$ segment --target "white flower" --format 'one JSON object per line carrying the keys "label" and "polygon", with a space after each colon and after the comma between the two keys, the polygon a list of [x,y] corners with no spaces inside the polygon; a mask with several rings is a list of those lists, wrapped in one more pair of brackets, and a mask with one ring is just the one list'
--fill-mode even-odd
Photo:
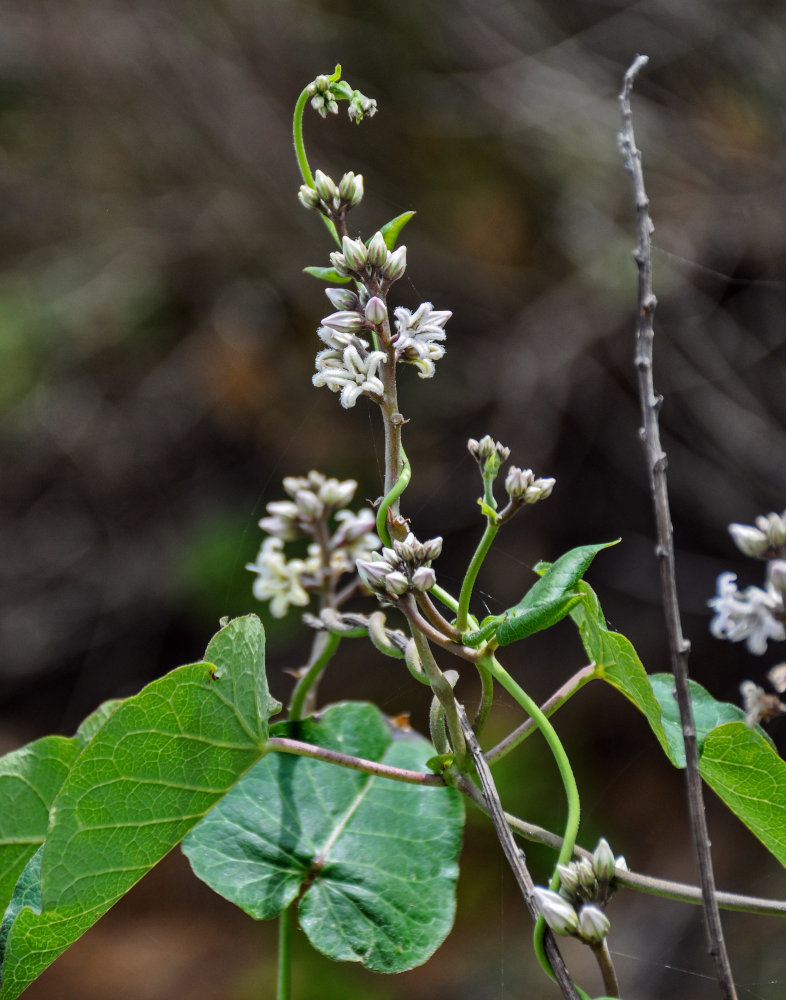
{"label": "white flower", "polygon": [[726,639],[732,642],[746,641],[747,648],[752,654],[760,655],[766,652],[768,640],[783,641],[786,637],[786,630],[783,623],[774,617],[774,612],[783,613],[783,603],[772,589],[766,591],[753,585],[740,592],[736,584],[736,574],[728,572],[720,574],[717,581],[717,596],[707,602],[715,613],[710,625],[710,631],[717,638]]}
{"label": "white flower", "polygon": [[445,349],[441,342],[445,340],[446,335],[443,329],[452,312],[435,310],[429,301],[420,305],[414,313],[402,306],[394,310],[396,333],[393,340],[398,358],[416,366],[422,378],[432,377],[434,373],[434,362],[444,357]]}
{"label": "white flower", "polygon": [[385,359],[385,354],[380,351],[361,352],[353,343],[342,350],[328,350],[319,352],[316,357],[317,372],[311,380],[315,386],[325,385],[332,391],[341,393],[341,405],[346,408],[354,406],[359,396],[363,394],[381,397],[384,392],[383,384],[376,374],[378,367]]}
{"label": "white flower", "polygon": [[302,577],[314,570],[313,557],[308,560],[295,559],[287,561],[283,554],[283,541],[277,537],[270,537],[263,542],[255,563],[246,564],[246,569],[256,573],[257,577],[253,585],[254,596],[261,601],[270,601],[271,614],[278,619],[285,616],[290,606],[306,606],[311,598],[303,586]]}

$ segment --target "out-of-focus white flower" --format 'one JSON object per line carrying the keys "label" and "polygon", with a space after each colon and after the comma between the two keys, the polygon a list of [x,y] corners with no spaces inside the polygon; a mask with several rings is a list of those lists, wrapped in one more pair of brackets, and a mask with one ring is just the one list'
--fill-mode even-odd
{"label": "out-of-focus white flower", "polygon": [[421,378],[433,377],[435,369],[434,363],[444,356],[445,349],[441,342],[445,340],[444,326],[453,313],[449,311],[436,311],[429,301],[420,305],[414,313],[402,306],[394,310],[396,333],[393,338],[397,358],[418,367]]}
{"label": "out-of-focus white flower", "polygon": [[269,537],[263,542],[255,563],[245,564],[247,569],[257,574],[253,587],[254,596],[261,601],[270,601],[271,614],[277,618],[285,617],[290,605],[302,607],[309,603],[309,595],[303,586],[302,577],[313,568],[308,561],[300,559],[286,560],[283,554],[283,540],[277,537]]}
{"label": "out-of-focus white flower", "polygon": [[332,391],[341,393],[341,405],[346,408],[353,407],[361,394],[381,397],[385,391],[383,385],[376,373],[379,366],[385,359],[385,353],[380,351],[361,352],[353,343],[341,350],[330,350],[319,352],[316,357],[317,372],[311,380],[315,386],[325,385]]}
{"label": "out-of-focus white flower", "polygon": [[775,617],[775,613],[783,613],[784,607],[782,598],[775,593],[774,588],[762,589],[751,585],[742,592],[737,589],[736,574],[728,572],[720,574],[717,580],[717,595],[707,602],[715,613],[710,625],[710,631],[715,637],[733,642],[745,641],[748,649],[753,654],[760,655],[766,652],[768,640],[783,641],[786,637],[785,625]]}

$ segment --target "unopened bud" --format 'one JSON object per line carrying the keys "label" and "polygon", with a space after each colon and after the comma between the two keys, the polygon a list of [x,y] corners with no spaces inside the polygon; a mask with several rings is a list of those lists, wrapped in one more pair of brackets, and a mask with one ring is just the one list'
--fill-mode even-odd
{"label": "unopened bud", "polygon": [[539,910],[548,926],[556,933],[567,935],[573,934],[578,928],[578,917],[572,905],[563,897],[557,893],[547,889],[537,887],[532,891]]}
{"label": "unopened bud", "polygon": [[615,863],[614,856],[609,844],[605,838],[601,838],[598,843],[593,853],[592,867],[599,881],[603,883],[608,883],[614,878]]}
{"label": "unopened bud", "polygon": [[423,543],[424,551],[424,558],[429,561],[435,559],[441,554],[443,542],[443,539],[440,535]]}
{"label": "unopened bud", "polygon": [[357,560],[356,565],[357,571],[360,578],[364,585],[370,590],[378,590],[384,588],[386,576],[390,571],[390,567],[386,562]]}
{"label": "unopened bud", "polygon": [[584,857],[576,864],[577,873],[579,882],[582,888],[586,889],[590,889],[594,888],[596,881],[595,873],[591,862]]}
{"label": "unopened bud", "polygon": [[356,293],[346,288],[329,288],[324,291],[331,303],[337,310],[355,310],[358,304],[358,298]]}
{"label": "unopened bud", "polygon": [[330,252],[330,260],[336,272],[343,277],[348,277],[351,273],[351,269],[347,266],[347,262],[344,254],[337,251]]}
{"label": "unopened bud", "polygon": [[305,520],[313,520],[321,517],[324,512],[324,505],[317,495],[310,490],[300,490],[296,493],[295,502],[300,516]]}
{"label": "unopened bud", "polygon": [[365,267],[367,256],[367,250],[364,244],[361,240],[354,240],[345,235],[342,240],[342,250],[348,266],[355,271],[359,271]]}
{"label": "unopened bud", "polygon": [[319,496],[323,503],[331,507],[338,508],[343,507],[351,501],[357,488],[357,482],[353,480],[340,481],[334,478],[326,480],[319,490]]}
{"label": "unopened bud", "polygon": [[606,915],[598,906],[591,904],[585,904],[578,912],[578,933],[581,938],[591,944],[599,944],[604,940],[609,931],[610,923]]}
{"label": "unopened bud", "polygon": [[383,278],[392,282],[400,279],[406,271],[406,246],[401,246],[389,255],[386,262],[382,265],[381,272]]}
{"label": "unopened bud", "polygon": [[525,498],[527,491],[532,485],[534,478],[533,470],[527,469],[525,470],[511,465],[507,473],[505,481],[505,487],[506,491],[511,498],[515,500]]}
{"label": "unopened bud", "polygon": [[769,546],[767,534],[755,527],[742,524],[733,523],[728,526],[728,530],[736,546],[743,554],[755,558],[760,558],[766,553]]}
{"label": "unopened bud", "polygon": [[409,588],[409,582],[405,574],[399,571],[388,572],[385,578],[385,588],[392,596],[399,596],[405,593]]}
{"label": "unopened bud", "polygon": [[383,300],[379,296],[374,296],[369,299],[364,311],[365,317],[369,322],[376,326],[380,325],[385,319],[387,315],[387,309]]}
{"label": "unopened bud", "polygon": [[378,231],[374,235],[369,242],[368,249],[368,263],[374,266],[380,267],[385,264],[388,259],[389,253],[382,233]]}
{"label": "unopened bud", "polygon": [[557,864],[557,870],[560,877],[561,887],[560,891],[570,895],[575,894],[579,888],[579,882],[578,877],[573,865]]}
{"label": "unopened bud", "polygon": [[429,591],[436,585],[436,575],[434,571],[431,567],[424,566],[420,566],[412,573],[412,583],[416,590],[425,592]]}
{"label": "unopened bud", "polygon": [[786,560],[780,559],[770,560],[767,566],[767,579],[770,586],[780,593],[782,601],[786,591]]}
{"label": "unopened bud", "polygon": [[317,169],[314,175],[314,186],[320,197],[326,204],[330,203],[334,197],[338,195],[338,190],[333,180],[321,170]]}
{"label": "unopened bud", "polygon": [[298,199],[303,206],[309,209],[314,209],[319,205],[320,197],[315,188],[307,184],[300,185],[298,193]]}
{"label": "unopened bud", "polygon": [[334,313],[322,319],[322,325],[330,329],[340,333],[354,333],[360,331],[363,327],[363,318],[357,311],[351,310],[346,310]]}

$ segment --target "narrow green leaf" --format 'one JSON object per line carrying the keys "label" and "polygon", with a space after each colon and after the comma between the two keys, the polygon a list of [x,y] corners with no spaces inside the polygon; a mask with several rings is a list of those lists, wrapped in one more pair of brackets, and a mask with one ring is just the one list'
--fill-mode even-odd
{"label": "narrow green leaf", "polygon": [[399,215],[382,226],[380,230],[384,239],[387,249],[391,252],[395,247],[396,243],[402,229],[416,213],[413,211],[408,211]]}
{"label": "narrow green leaf", "polygon": [[44,841],[49,820],[49,810],[52,802],[62,786],[80,750],[77,740],[50,735],[0,758],[0,912],[4,911],[11,897],[18,878],[30,858]]}
{"label": "narrow green leaf", "polygon": [[[311,759],[278,753],[262,759],[183,841],[182,848],[199,878],[258,920],[273,917],[298,898],[300,924],[315,948],[333,959],[358,962],[377,972],[400,972],[424,962],[443,941],[453,923],[463,809],[461,798],[454,790],[401,783]],[[392,765],[423,770],[434,750],[424,739],[393,729],[373,704],[345,703],[329,707],[319,719],[276,726],[276,733]]]}
{"label": "narrow green leaf", "polygon": [[644,715],[666,754],[676,763],[661,720],[661,706],[654,694],[650,680],[633,646],[625,636],[607,629],[605,619],[596,596],[591,587],[582,580],[577,587],[584,599],[572,609],[571,616],[577,625],[585,651],[590,661],[595,664],[597,677],[609,683],[633,703]]}
{"label": "narrow green leaf", "polygon": [[158,862],[263,754],[268,733],[267,719],[279,706],[269,695],[264,670],[264,630],[255,615],[230,622],[209,644],[205,662],[180,667],[121,703],[101,726],[76,761],[53,804],[41,865],[40,911],[23,905],[9,930],[0,991],[0,1000],[13,1000],[55,958]]}
{"label": "narrow green leaf", "polygon": [[507,645],[554,624],[566,616],[581,599],[576,592],[578,582],[589,567],[596,554],[605,548],[618,543],[617,541],[581,546],[570,550],[550,565],[541,578],[535,582],[519,603],[507,611],[506,617],[497,630],[497,638],[500,645]]}
{"label": "narrow green leaf", "polygon": [[734,721],[718,726],[706,734],[700,758],[700,772],[703,778],[716,793],[782,864],[786,866],[786,764],[758,730],[749,728],[744,722]]}
{"label": "narrow green leaf", "polygon": [[347,284],[352,280],[351,277],[340,275],[334,268],[326,267],[311,266],[303,269],[305,273],[324,281],[339,284]]}

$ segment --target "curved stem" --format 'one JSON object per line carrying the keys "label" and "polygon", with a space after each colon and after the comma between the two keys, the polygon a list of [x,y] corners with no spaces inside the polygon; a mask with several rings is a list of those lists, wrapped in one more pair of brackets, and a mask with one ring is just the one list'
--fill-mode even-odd
{"label": "curved stem", "polygon": [[[482,661],[491,674],[532,718],[543,735],[556,762],[566,795],[568,812],[563,841],[557,860],[557,864],[567,864],[570,860],[578,831],[580,816],[580,802],[575,777],[564,749],[550,722],[537,705],[505,670],[494,656],[482,656]],[[550,976],[555,978],[544,947],[545,922],[541,915],[536,922],[534,934],[534,948],[541,964]],[[561,883],[556,868],[548,886],[556,891]]]}
{"label": "curved stem", "polygon": [[471,596],[478,573],[499,529],[497,524],[493,523],[489,519],[482,537],[467,569],[461,588],[457,613],[456,626],[460,632],[466,632],[468,624],[468,612]]}
{"label": "curved stem", "polygon": [[387,525],[387,514],[389,509],[394,506],[396,502],[408,485],[411,477],[411,467],[403,448],[399,445],[398,451],[401,465],[398,477],[381,502],[377,513],[376,524],[377,532],[384,545],[391,546],[391,540]]}
{"label": "curved stem", "polygon": [[[552,715],[589,681],[597,676],[597,669],[593,663],[580,669],[559,688],[541,707],[541,711],[547,718]],[[529,718],[485,754],[490,765],[497,762],[523,742],[537,726],[533,718]]]}
{"label": "curved stem", "polygon": [[[293,115],[293,141],[297,163],[304,183],[313,188],[315,187],[314,180],[306,154],[303,136],[303,116],[307,102],[312,95],[311,90],[312,84],[309,84],[301,93],[296,103]],[[341,247],[341,241],[331,220],[320,213],[320,217],[336,243]],[[340,73],[340,67],[336,67],[336,72]]]}
{"label": "curved stem", "polygon": [[[477,737],[479,737],[486,722],[492,706],[494,690],[493,687],[493,679],[490,673],[485,667],[480,659],[476,664],[481,682],[481,695],[480,699],[473,723],[473,728]],[[488,754],[486,758],[488,762]]]}
{"label": "curved stem", "polygon": [[445,784],[441,776],[430,772],[419,772],[380,763],[286,737],[271,737],[266,744],[267,750],[308,757],[393,780],[412,784],[441,786]]}
{"label": "curved stem", "polygon": [[322,648],[318,652],[305,674],[299,679],[293,691],[289,709],[289,719],[296,721],[302,718],[305,704],[308,695],[321,675],[327,664],[334,654],[341,640],[341,636],[334,633],[325,632],[320,634],[315,641],[315,649],[318,641]]}

